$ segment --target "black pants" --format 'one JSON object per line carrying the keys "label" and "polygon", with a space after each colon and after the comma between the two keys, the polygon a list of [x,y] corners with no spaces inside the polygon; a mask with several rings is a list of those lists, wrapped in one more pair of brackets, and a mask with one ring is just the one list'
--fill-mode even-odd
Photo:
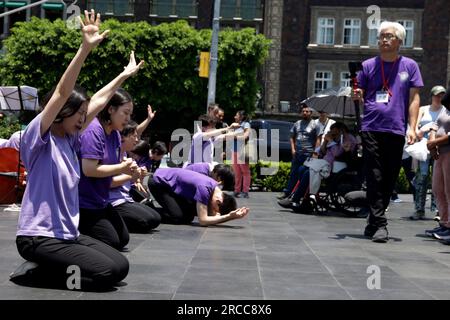
{"label": "black pants", "polygon": [[[414,180],[416,173],[412,169],[412,157],[409,157],[405,159],[402,159],[401,164],[401,168],[403,168],[408,184],[409,189],[408,192],[412,193],[414,200],[415,198],[415,191]],[[398,191],[397,191],[399,188],[398,183],[396,183],[392,196],[393,199],[398,198]]]}
{"label": "black pants", "polygon": [[116,249],[121,250],[129,243],[129,233],[127,227],[119,214],[111,209],[113,207],[109,206],[104,209],[86,209],[80,208],[80,218],[79,229],[80,233],[84,234],[101,241]]}
{"label": "black pants", "polygon": [[70,266],[78,266],[80,270],[80,275],[81,289],[105,289],[110,288],[127,276],[129,269],[129,264],[127,259],[118,251],[102,242],[85,235],[81,235],[75,240],[64,240],[53,238],[38,236],[17,236],[16,243],[19,254],[26,260],[38,263],[38,268],[33,271],[30,285],[44,286],[67,288],[67,281],[71,274],[67,268]]}
{"label": "black pants", "polygon": [[196,202],[188,200],[176,194],[168,188],[155,183],[154,183],[153,179],[149,179],[148,185],[151,192],[157,202],[161,205],[162,209],[160,212],[161,218],[162,223],[175,224],[190,224],[193,220],[197,214],[196,207]]}
{"label": "black pants", "polygon": [[403,148],[405,141],[405,137],[403,136],[390,133],[378,132],[362,132],[363,154],[365,166],[365,172],[367,187],[367,195],[370,211],[368,218],[368,224],[379,228],[387,225],[387,220],[385,215],[385,211],[389,203],[400,169],[402,158]]}
{"label": "black pants", "polygon": [[129,192],[129,194],[135,202],[139,202],[138,203],[146,199],[147,197],[148,196],[139,191],[133,186],[131,186],[131,188]]}
{"label": "black pants", "polygon": [[127,202],[114,207],[111,210],[121,216],[127,227],[130,233],[147,233],[153,229],[159,226],[161,221],[161,217],[158,212],[148,206],[140,203],[132,202]]}

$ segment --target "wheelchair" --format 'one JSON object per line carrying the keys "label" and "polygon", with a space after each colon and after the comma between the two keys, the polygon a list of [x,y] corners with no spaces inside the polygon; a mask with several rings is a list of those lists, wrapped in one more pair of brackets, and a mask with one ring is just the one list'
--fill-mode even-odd
{"label": "wheelchair", "polygon": [[362,160],[358,160],[356,164],[354,163],[349,167],[343,169],[337,173],[333,173],[327,178],[322,180],[319,191],[315,194],[310,194],[308,190],[299,204],[295,204],[292,208],[294,212],[298,213],[315,214],[322,214],[329,211],[340,212],[350,217],[355,217],[360,215],[366,208],[364,185],[360,168],[362,168]]}

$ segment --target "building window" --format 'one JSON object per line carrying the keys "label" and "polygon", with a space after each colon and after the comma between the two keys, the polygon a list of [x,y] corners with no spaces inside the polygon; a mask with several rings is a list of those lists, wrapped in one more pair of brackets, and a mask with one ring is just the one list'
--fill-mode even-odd
{"label": "building window", "polygon": [[90,8],[94,8],[96,12],[97,12],[103,15],[116,15],[121,16],[130,15],[134,15],[134,0],[89,0],[87,7]]}
{"label": "building window", "polygon": [[350,73],[348,72],[341,72],[340,75],[340,86],[343,87],[349,87],[351,85],[350,80]]}
{"label": "building window", "polygon": [[177,17],[193,17],[197,16],[197,0],[152,0],[150,7],[150,15],[155,16],[168,17],[172,16]]}
{"label": "building window", "polygon": [[222,0],[221,5],[220,14],[223,19],[227,19],[229,20],[233,19],[238,20],[260,20],[263,18],[262,13],[262,0]]}
{"label": "building window", "polygon": [[377,46],[378,44],[377,33],[378,35],[378,29],[369,29],[368,36],[368,45],[371,46]]}
{"label": "building window", "polygon": [[320,44],[330,45],[334,44],[334,30],[335,22],[334,18],[318,18],[318,22],[317,43]]}
{"label": "building window", "polygon": [[344,19],[344,27],[343,44],[350,45],[359,45],[360,43],[361,20],[359,19]]}
{"label": "building window", "polygon": [[406,32],[406,36],[403,42],[403,46],[406,47],[413,47],[414,29],[414,21],[410,20],[399,20],[398,22],[405,28]]}
{"label": "building window", "polygon": [[332,86],[332,72],[328,71],[317,71],[315,72],[314,83],[314,93],[317,93],[325,89],[333,87]]}

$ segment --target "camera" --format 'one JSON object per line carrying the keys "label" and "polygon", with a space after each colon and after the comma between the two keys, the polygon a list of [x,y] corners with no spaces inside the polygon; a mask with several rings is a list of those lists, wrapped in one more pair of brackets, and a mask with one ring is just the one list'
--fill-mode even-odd
{"label": "camera", "polygon": [[362,63],[360,62],[350,62],[349,61],[348,66],[350,72],[350,76],[351,78],[356,77],[356,73],[361,70],[362,70]]}

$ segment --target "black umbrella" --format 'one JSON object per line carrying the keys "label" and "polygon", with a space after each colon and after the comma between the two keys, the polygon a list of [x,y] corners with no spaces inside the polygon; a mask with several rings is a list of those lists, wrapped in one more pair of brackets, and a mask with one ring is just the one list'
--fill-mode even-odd
{"label": "black umbrella", "polygon": [[354,102],[352,101],[351,94],[351,87],[340,87],[338,88],[331,88],[323,90],[302,101],[302,104],[305,104],[309,107],[318,112],[324,112],[328,113],[332,117],[355,117],[356,114]]}

